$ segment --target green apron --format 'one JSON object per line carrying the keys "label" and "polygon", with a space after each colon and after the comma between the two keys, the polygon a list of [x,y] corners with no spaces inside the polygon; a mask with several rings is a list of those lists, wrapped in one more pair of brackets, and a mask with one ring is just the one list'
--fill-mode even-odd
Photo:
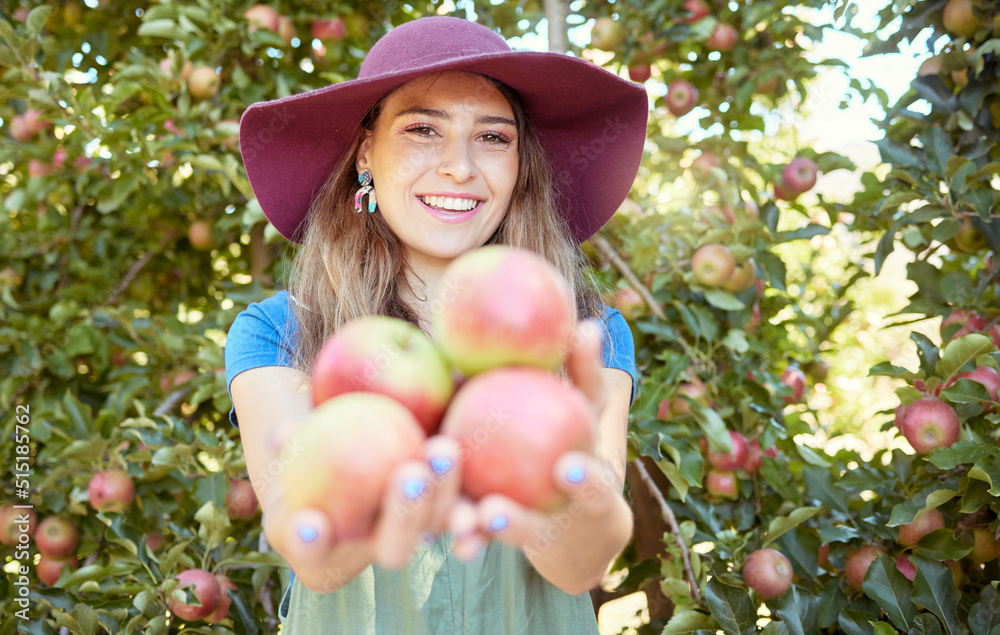
{"label": "green apron", "polygon": [[279,612],[284,632],[290,635],[494,635],[598,635],[598,626],[589,594],[570,595],[553,586],[537,573],[522,552],[501,543],[491,542],[481,558],[471,563],[463,563],[450,554],[448,537],[442,535],[434,543],[418,546],[406,570],[396,572],[370,565],[349,583],[331,594],[319,594],[306,588],[297,577],[284,594]]}

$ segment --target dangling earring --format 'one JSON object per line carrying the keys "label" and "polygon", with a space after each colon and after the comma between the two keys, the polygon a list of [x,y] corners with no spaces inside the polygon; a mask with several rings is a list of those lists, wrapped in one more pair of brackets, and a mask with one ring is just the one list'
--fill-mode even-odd
{"label": "dangling earring", "polygon": [[354,199],[356,212],[360,213],[363,209],[362,198],[368,194],[368,213],[374,213],[376,209],[376,197],[374,188],[372,184],[372,179],[370,171],[366,170],[358,175],[358,180],[361,186],[355,195]]}

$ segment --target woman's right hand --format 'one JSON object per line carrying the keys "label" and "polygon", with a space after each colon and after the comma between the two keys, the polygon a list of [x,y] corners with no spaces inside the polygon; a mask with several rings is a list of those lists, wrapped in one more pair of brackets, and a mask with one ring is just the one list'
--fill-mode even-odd
{"label": "woman's right hand", "polygon": [[249,475],[262,508],[265,535],[272,548],[282,556],[305,585],[314,591],[328,593],[347,583],[373,562],[394,570],[405,566],[418,542],[427,534],[435,534],[444,530],[459,492],[459,448],[454,440],[442,436],[432,437],[425,442],[425,460],[401,463],[390,477],[375,527],[363,540],[342,541],[334,535],[328,516],[318,509],[289,509],[284,493],[281,450],[308,415],[312,408],[308,377],[299,371],[283,367],[263,367],[239,373],[230,385],[240,424],[240,433]]}
{"label": "woman's right hand", "polygon": [[406,565],[419,541],[443,531],[449,514],[457,499],[459,484],[457,443],[448,437],[436,436],[425,442],[425,461],[407,461],[396,467],[388,482],[377,521],[370,535],[361,540],[338,541],[327,515],[318,509],[306,508],[293,511],[288,508],[280,485],[276,486],[263,517],[264,530],[269,542],[286,560],[296,575],[311,589],[321,592],[330,592],[349,582],[372,561],[387,569],[400,569]]}

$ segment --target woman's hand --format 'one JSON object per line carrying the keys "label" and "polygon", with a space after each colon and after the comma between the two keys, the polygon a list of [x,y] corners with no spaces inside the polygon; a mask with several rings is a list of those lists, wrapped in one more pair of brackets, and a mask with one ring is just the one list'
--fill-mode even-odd
{"label": "woman's hand", "polygon": [[580,326],[567,362],[568,376],[590,401],[594,412],[596,447],[595,456],[573,451],[564,454],[556,464],[553,475],[556,485],[566,497],[566,503],[555,512],[547,513],[527,508],[504,496],[491,494],[475,504],[462,500],[457,504],[448,526],[455,536],[454,553],[461,559],[472,559],[492,538],[522,549],[540,574],[567,592],[581,593],[597,585],[610,562],[628,542],[632,527],[631,513],[623,495],[626,423],[631,394],[631,380],[624,372],[602,368],[600,353],[602,340],[600,328],[589,322]]}
{"label": "woman's hand", "polygon": [[405,566],[419,541],[444,529],[447,517],[456,500],[459,487],[458,448],[456,441],[439,435],[425,442],[426,460],[402,462],[390,476],[376,524],[370,535],[363,539],[342,542],[335,535],[328,516],[320,510],[311,508],[288,510],[280,484],[275,488],[263,520],[265,534],[269,541],[306,585],[316,591],[329,592],[347,583],[369,564],[374,562],[385,568],[398,569]]}

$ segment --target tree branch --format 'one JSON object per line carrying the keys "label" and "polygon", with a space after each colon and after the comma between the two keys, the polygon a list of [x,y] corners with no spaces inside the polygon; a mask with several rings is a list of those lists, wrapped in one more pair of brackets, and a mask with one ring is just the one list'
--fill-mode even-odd
{"label": "tree branch", "polygon": [[655,300],[650,292],[621,257],[607,239],[600,235],[596,235],[590,240],[605,259],[617,269],[644,301],[655,316],[666,322],[667,318],[663,309]]}
{"label": "tree branch", "polygon": [[685,576],[691,590],[692,597],[697,604],[701,602],[699,587],[691,565],[690,554],[681,534],[677,520],[664,497],[651,477],[642,461],[633,461],[641,478],[659,504],[663,518],[667,524],[681,552],[682,559]]}
{"label": "tree branch", "polygon": [[116,290],[108,299],[108,304],[117,304],[126,291],[128,287],[150,260],[164,249],[169,244],[175,240],[176,236],[172,232],[164,235],[156,249],[147,252],[129,268]]}

